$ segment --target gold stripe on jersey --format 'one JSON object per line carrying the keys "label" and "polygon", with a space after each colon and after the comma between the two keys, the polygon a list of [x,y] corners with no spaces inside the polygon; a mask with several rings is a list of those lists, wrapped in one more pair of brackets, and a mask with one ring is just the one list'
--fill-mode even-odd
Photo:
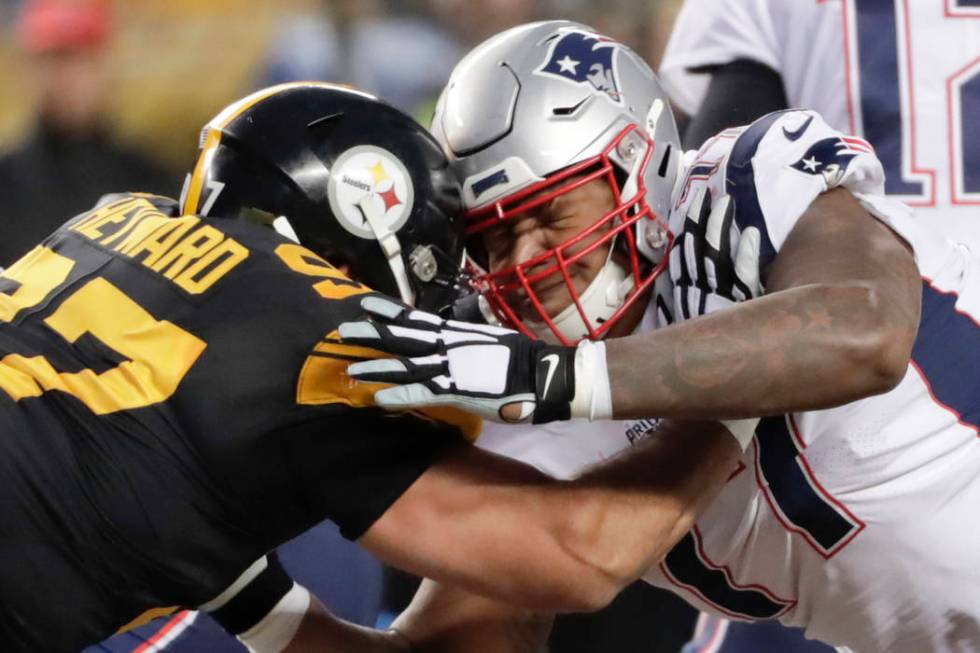
{"label": "gold stripe on jersey", "polygon": [[[355,408],[375,407],[374,392],[391,386],[391,384],[359,382],[348,376],[347,367],[351,362],[388,356],[384,352],[364,347],[344,344],[339,340],[338,333],[334,330],[316,345],[302,367],[297,384],[297,403],[303,405],[343,404]],[[452,408],[434,407],[410,412],[421,418],[452,425],[460,429],[467,440],[475,442],[482,428],[482,419],[467,413]]]}
{"label": "gold stripe on jersey", "polygon": [[127,632],[153,621],[155,619],[168,616],[176,612],[180,608],[177,606],[155,608],[147,610],[131,621],[117,630],[117,634]]}
{"label": "gold stripe on jersey", "polygon": [[140,262],[153,271],[159,273],[191,294],[201,294],[249,256],[247,248],[209,224],[203,224],[197,216],[170,217],[162,213],[146,198],[134,197],[103,207],[73,226],[73,230],[102,245]]}
{"label": "gold stripe on jersey", "polygon": [[297,404],[304,405],[344,404],[354,408],[362,408],[374,406],[373,392],[388,385],[360,383],[347,376],[347,364],[358,359],[312,353],[306,360],[301,370],[297,384]]}
{"label": "gold stripe on jersey", "polygon": [[221,130],[247,110],[267,98],[281,91],[301,87],[318,87],[340,89],[374,99],[375,97],[344,85],[310,81],[305,82],[289,82],[258,91],[228,106],[205,127],[204,143],[189,182],[186,198],[182,208],[184,214],[196,214],[200,209],[201,198],[205,179],[214,155],[221,141]]}

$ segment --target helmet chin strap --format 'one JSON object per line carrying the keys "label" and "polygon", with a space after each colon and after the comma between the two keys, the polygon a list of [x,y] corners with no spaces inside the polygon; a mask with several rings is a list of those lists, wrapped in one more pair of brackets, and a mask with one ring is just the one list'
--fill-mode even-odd
{"label": "helmet chin strap", "polygon": [[[579,303],[588,321],[594,328],[609,319],[622,305],[627,295],[634,288],[634,279],[623,267],[612,258],[613,248],[611,245],[606,262],[596,277],[579,297]],[[589,331],[574,301],[552,319],[556,329],[566,339],[573,342],[589,337]],[[538,337],[547,342],[556,344],[559,340],[546,322],[536,322],[528,320],[527,325]]]}
{"label": "helmet chin strap", "polygon": [[368,201],[369,196],[365,196],[357,203],[358,207],[380,245],[386,257],[399,291],[400,299],[407,304],[414,306],[416,297],[409,281],[408,274],[401,253],[401,245],[397,236],[384,222],[381,214],[377,209],[376,204]]}

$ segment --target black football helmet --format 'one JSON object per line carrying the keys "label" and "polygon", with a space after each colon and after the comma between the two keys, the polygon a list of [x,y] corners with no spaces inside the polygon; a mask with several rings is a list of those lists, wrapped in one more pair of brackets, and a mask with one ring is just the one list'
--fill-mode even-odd
{"label": "black football helmet", "polygon": [[336,266],[347,265],[352,277],[379,291],[427,310],[439,311],[452,302],[462,259],[463,226],[459,217],[459,190],[440,147],[424,128],[408,116],[375,97],[347,87],[323,83],[294,83],[267,88],[231,104],[203,128],[198,162],[185,183],[180,202],[182,213],[229,219],[243,219],[273,224]]}

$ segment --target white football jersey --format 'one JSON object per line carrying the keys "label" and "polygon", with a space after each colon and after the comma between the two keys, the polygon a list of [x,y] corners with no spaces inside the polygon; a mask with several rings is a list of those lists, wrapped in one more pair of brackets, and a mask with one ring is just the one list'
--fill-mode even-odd
{"label": "white football jersey", "polygon": [[886,192],[917,208],[927,221],[980,253],[980,0],[686,0],[674,28],[660,72],[666,90],[682,109],[693,115],[704,96],[710,76],[691,70],[744,58],[760,62],[781,73],[789,106],[816,109],[836,130],[865,137],[874,147],[886,173]]}
{"label": "white football jersey", "polygon": [[[585,418],[539,425],[526,424],[508,425],[486,422],[475,445],[481,448],[522,461],[555,478],[562,479],[573,478],[590,466],[608,458],[640,442],[648,436],[656,424],[656,419],[626,420],[613,420],[590,422]],[[635,331],[640,332],[656,328],[659,322],[653,302]]]}
{"label": "white football jersey", "polygon": [[588,467],[614,455],[646,438],[655,424],[656,420],[617,420],[594,422],[581,419],[540,425],[506,425],[486,422],[476,443],[478,447],[522,461],[557,479],[569,479],[575,477]]}
{"label": "white football jersey", "polygon": [[846,186],[868,210],[911,244],[922,276],[923,305],[920,328],[904,380],[892,391],[837,408],[762,419],[740,469],[692,531],[646,579],[677,591],[703,610],[736,619],[779,618],[784,624],[804,628],[808,636],[861,653],[949,653],[980,650],[980,523],[974,517],[980,501],[980,325],[980,264],[963,248],[935,234],[903,204],[883,196],[883,169],[867,143],[831,129],[817,113],[799,110],[773,113],[746,128],[728,130],[707,141],[681,179],[671,217],[672,229],[681,230],[687,206],[702,186],[715,196],[730,195],[737,206],[731,239],[752,225],[762,233],[760,269],[775,257],[800,216],[819,194],[835,186]]}
{"label": "white football jersey", "polygon": [[[727,130],[705,143],[679,178],[670,221],[675,234],[680,232],[688,205],[701,187],[734,197],[736,208],[733,243],[742,229],[753,225],[763,234],[760,267],[774,258],[797,220],[819,194],[834,186],[845,186],[873,213],[912,245],[923,280],[922,324],[904,380],[893,391],[833,409],[763,419],[737,471],[694,529],[645,580],[678,593],[698,608],[723,617],[750,620],[776,618],[787,625],[805,628],[807,636],[860,653],[960,653],[980,651],[980,438],[980,325],[980,264],[964,249],[931,232],[902,203],[883,197],[883,169],[867,143],[832,130],[814,111],[790,111],[771,114],[746,128]],[[557,477],[567,477],[645,437],[653,421],[592,423],[578,421],[535,427],[491,426],[477,444],[524,460]],[[653,328],[650,314],[641,329]]]}

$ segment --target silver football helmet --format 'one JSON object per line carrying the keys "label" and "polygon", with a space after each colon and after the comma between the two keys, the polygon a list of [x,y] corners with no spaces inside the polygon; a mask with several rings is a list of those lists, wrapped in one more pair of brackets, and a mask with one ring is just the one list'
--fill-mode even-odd
{"label": "silver football helmet", "polygon": [[[672,237],[667,228],[668,212],[682,154],[677,130],[665,92],[649,66],[629,48],[581,24],[565,21],[547,21],[518,26],[489,39],[469,53],[455,68],[434,112],[432,131],[449,155],[450,165],[461,182],[476,285],[497,317],[528,334],[569,344],[584,338],[600,339],[648,289],[664,268]],[[604,235],[585,249],[580,245],[582,233],[539,255],[503,270],[489,271],[474,235],[504,220],[511,219],[593,179],[605,179],[611,186],[616,207],[598,220]],[[576,292],[567,272],[569,265],[599,246],[610,250],[604,268],[583,292]],[[555,275],[562,275],[573,302],[557,315],[548,316],[532,287]],[[514,308],[516,301],[530,302],[540,320],[522,318]],[[613,257],[614,249],[626,255]]]}

